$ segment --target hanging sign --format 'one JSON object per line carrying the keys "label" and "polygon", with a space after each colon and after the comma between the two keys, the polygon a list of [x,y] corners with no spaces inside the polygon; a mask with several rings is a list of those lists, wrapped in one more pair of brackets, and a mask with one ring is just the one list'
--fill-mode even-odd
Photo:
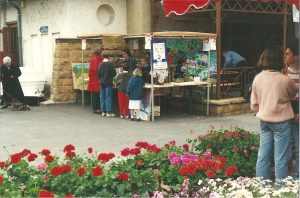
{"label": "hanging sign", "polygon": [[152,45],[153,63],[153,70],[162,69],[167,69],[166,49],[166,43],[164,42],[153,42]]}
{"label": "hanging sign", "polygon": [[291,7],[293,7],[293,22],[298,22],[299,24],[299,10],[297,9],[295,4]]}
{"label": "hanging sign", "polygon": [[151,36],[149,35],[147,36],[145,36],[145,49],[151,49]]}
{"label": "hanging sign", "polygon": [[209,41],[209,49],[212,50],[216,50],[216,39],[212,38],[210,38]]}
{"label": "hanging sign", "polygon": [[82,50],[86,50],[86,39],[82,39]]}
{"label": "hanging sign", "polygon": [[203,39],[203,51],[210,51],[210,44],[209,39]]}

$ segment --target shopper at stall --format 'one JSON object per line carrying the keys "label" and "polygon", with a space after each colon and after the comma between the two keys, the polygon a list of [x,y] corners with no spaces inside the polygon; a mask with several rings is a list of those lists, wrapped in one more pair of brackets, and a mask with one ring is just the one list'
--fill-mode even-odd
{"label": "shopper at stall", "polygon": [[[298,46],[290,45],[286,50],[284,56],[284,61],[287,66],[286,73],[292,80],[296,85],[298,88],[299,86],[299,48]],[[295,169],[294,177],[295,179],[299,179],[299,94],[296,95],[296,96],[291,99],[291,103],[295,116],[295,117],[292,123],[292,130],[294,138],[295,146],[295,154],[296,158]]]}
{"label": "shopper at stall", "polygon": [[144,82],[143,78],[142,77],[142,71],[138,68],[136,68],[133,72],[133,76],[130,78],[127,89],[127,94],[129,98],[129,106],[131,118],[131,121],[135,121],[133,120],[139,121],[141,120],[139,116],[140,109],[142,97]]}
{"label": "shopper at stall", "polygon": [[112,63],[108,61],[109,56],[108,54],[104,54],[102,53],[103,58],[104,58],[102,63],[100,65],[98,71],[98,76],[100,83],[101,88],[100,91],[100,101],[102,113],[102,116],[106,116],[108,117],[115,116],[112,112],[112,91],[113,79],[116,75],[116,71]]}
{"label": "shopper at stall", "polygon": [[150,75],[151,67],[149,63],[149,58],[145,56],[143,57],[142,57],[140,65],[140,69],[142,70],[142,76],[145,83],[151,83],[151,77]]}
{"label": "shopper at stall", "polygon": [[183,65],[184,67],[185,59],[183,58],[179,58],[177,61],[176,70],[175,68],[174,77],[176,79],[185,77],[184,76],[184,72],[182,70]]}
{"label": "shopper at stall", "polygon": [[243,57],[239,54],[237,52],[224,50],[223,53],[224,58],[225,56],[225,60],[223,68],[236,68],[247,67],[247,63],[244,57]]}
{"label": "shopper at stall", "polygon": [[97,47],[94,51],[94,52],[91,58],[90,63],[88,74],[89,78],[88,85],[88,91],[91,92],[91,100],[93,112],[99,114],[101,113],[100,106],[100,96],[99,91],[100,93],[100,88],[98,76],[98,68],[100,64],[103,60],[103,57],[101,56],[103,49],[99,47]]}
{"label": "shopper at stall", "polygon": [[291,127],[292,127],[291,123],[294,115],[290,101],[290,98],[295,96],[298,91],[298,87],[294,84],[290,78],[282,74],[281,71],[283,67],[283,50],[279,47],[275,46],[266,48],[262,53],[258,62],[258,66],[262,68],[262,72],[257,75],[254,80],[252,85],[251,100],[251,110],[257,112],[256,115],[260,120],[260,144],[257,158],[256,169],[256,177],[262,177],[264,180],[271,179],[270,170],[270,165],[274,145],[275,176],[275,180],[287,178],[288,173],[289,146]]}
{"label": "shopper at stall", "polygon": [[131,53],[129,48],[125,48],[124,50],[123,48],[123,57],[125,61],[125,66],[126,68],[124,69],[128,70],[129,74],[132,76],[134,70],[137,66],[137,62],[134,57],[131,56]]}
{"label": "shopper at stall", "polygon": [[123,70],[123,72],[118,75],[116,79],[116,84],[118,88],[118,101],[120,114],[120,118],[128,118],[129,114],[129,110],[128,107],[129,103],[129,99],[127,95],[126,94],[128,83],[128,82],[130,78],[130,74],[129,76],[128,71]]}
{"label": "shopper at stall", "polygon": [[0,66],[1,72],[0,71],[1,76],[0,79],[2,80],[3,90],[3,94],[4,106],[0,109],[4,109],[6,108],[14,102],[17,103],[22,104],[22,106],[27,106],[25,105],[24,104],[24,94],[20,83],[18,77],[20,77],[22,73],[21,72],[20,68],[18,66],[11,63],[11,58],[7,56],[3,58],[3,62],[4,64]]}

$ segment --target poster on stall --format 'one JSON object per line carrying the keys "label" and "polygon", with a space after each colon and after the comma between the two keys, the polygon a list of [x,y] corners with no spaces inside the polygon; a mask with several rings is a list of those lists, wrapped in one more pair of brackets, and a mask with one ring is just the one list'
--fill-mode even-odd
{"label": "poster on stall", "polygon": [[153,70],[163,69],[167,69],[168,65],[167,64],[166,47],[166,43],[162,41],[154,41],[152,42],[153,66]]}
{"label": "poster on stall", "polygon": [[[76,89],[83,90],[81,89],[87,90],[88,79],[89,79],[88,75],[89,63],[83,63],[85,64],[79,63],[72,63],[72,70],[73,84],[73,88]],[[82,74],[83,71],[83,76]]]}
{"label": "poster on stall", "polygon": [[203,51],[210,51],[210,44],[209,39],[205,39],[207,38],[203,39]]}
{"label": "poster on stall", "polygon": [[209,50],[211,51],[212,50],[216,50],[216,39],[212,38],[210,38],[209,41]]}

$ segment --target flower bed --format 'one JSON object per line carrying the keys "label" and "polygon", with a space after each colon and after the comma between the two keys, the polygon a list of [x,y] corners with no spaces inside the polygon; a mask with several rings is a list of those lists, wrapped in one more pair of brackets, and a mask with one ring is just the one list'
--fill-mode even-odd
{"label": "flower bed", "polygon": [[[244,190],[258,197],[264,193],[259,190],[262,184],[270,189],[270,185],[254,179],[245,178],[239,176],[253,176],[258,146],[258,134],[237,128],[233,131],[221,130],[210,130],[207,135],[193,139],[187,140],[188,143],[181,146],[172,141],[162,147],[146,142],[137,142],[133,148],[124,148],[120,153],[122,157],[117,157],[112,153],[102,153],[98,154],[91,148],[87,148],[87,153],[83,156],[76,155],[74,144],[66,145],[64,149],[65,159],[60,159],[51,153],[49,149],[44,149],[38,153],[34,153],[27,149],[19,153],[12,154],[8,160],[0,162],[0,197],[7,197],[54,197],[128,197],[151,196],[155,197],[168,196],[180,197],[185,196],[199,197],[222,196],[238,191]],[[284,185],[291,189],[290,195],[296,195],[294,191],[295,187],[293,182],[289,180]],[[256,181],[257,186],[251,185],[251,181]],[[244,184],[248,186],[237,187],[237,184]]]}

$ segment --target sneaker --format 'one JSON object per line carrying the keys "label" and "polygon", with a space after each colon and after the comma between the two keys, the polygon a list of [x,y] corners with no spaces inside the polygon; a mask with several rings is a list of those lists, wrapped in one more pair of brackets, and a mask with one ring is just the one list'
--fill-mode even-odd
{"label": "sneaker", "polygon": [[127,115],[126,114],[125,119],[128,119],[130,117]]}
{"label": "sneaker", "polygon": [[123,119],[125,117],[122,115],[120,115],[120,118]]}
{"label": "sneaker", "polygon": [[105,117],[106,115],[106,113],[102,113],[102,116]]}
{"label": "sneaker", "polygon": [[112,113],[107,113],[107,115],[105,116],[110,117],[115,117],[116,115]]}

